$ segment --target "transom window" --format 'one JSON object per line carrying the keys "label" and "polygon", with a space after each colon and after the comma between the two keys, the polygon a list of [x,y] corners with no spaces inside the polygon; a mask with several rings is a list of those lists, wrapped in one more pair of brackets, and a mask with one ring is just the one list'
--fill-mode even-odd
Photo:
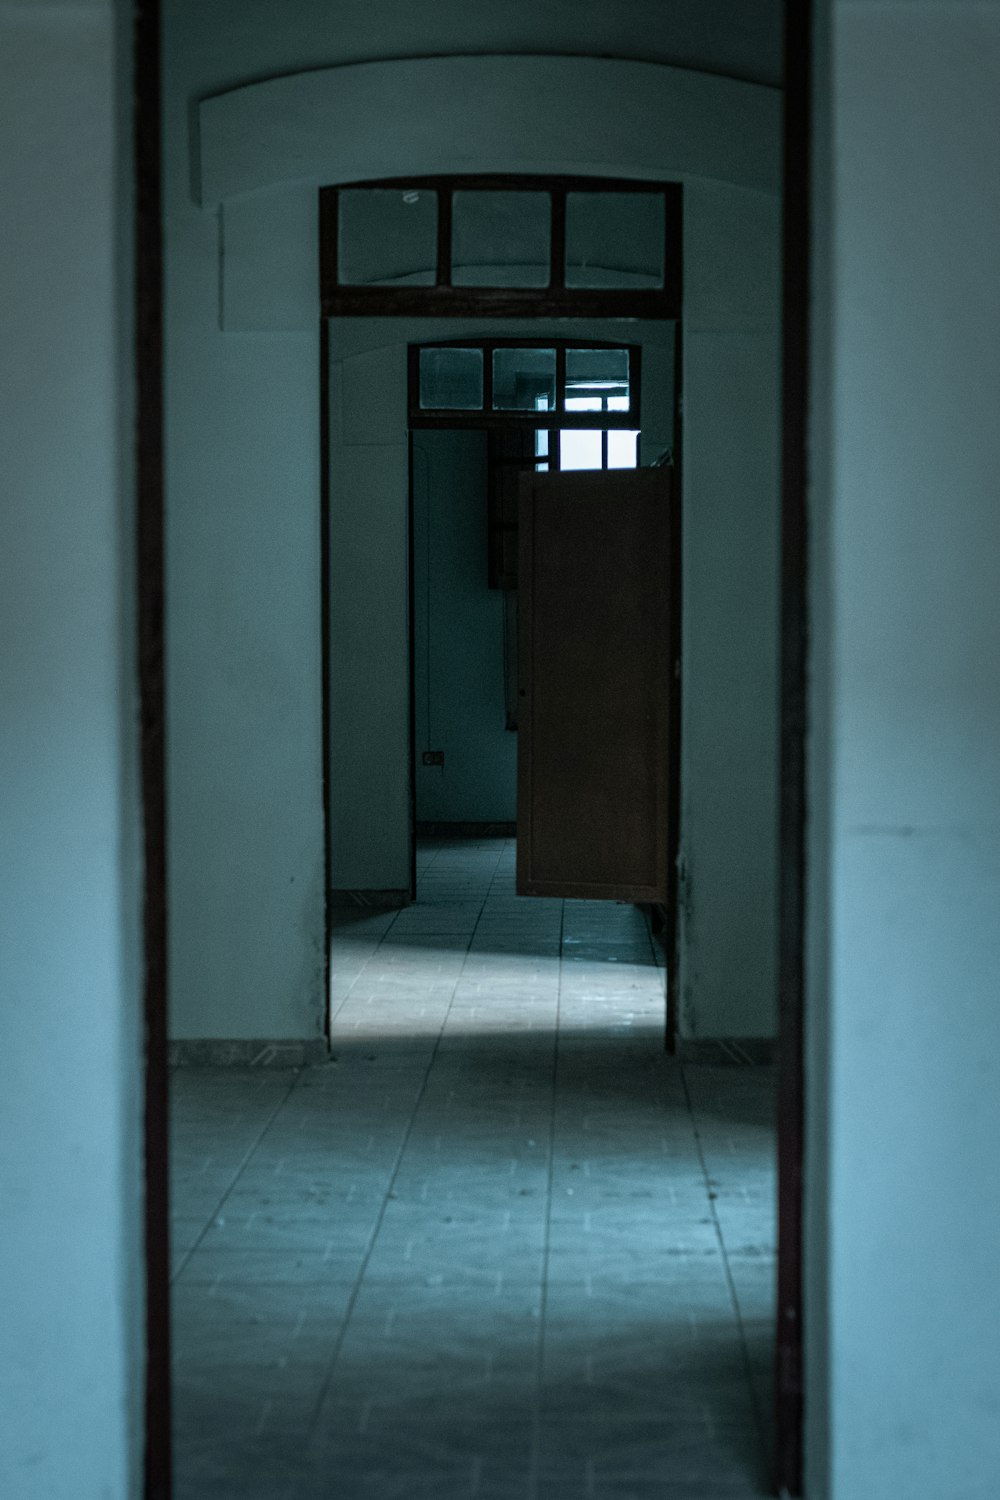
{"label": "transom window", "polygon": [[381,314],[464,315],[470,311],[562,316],[678,317],[680,313],[681,189],[678,184],[591,178],[544,178],[533,176],[397,178],[325,188],[320,191],[321,298],[324,316]]}

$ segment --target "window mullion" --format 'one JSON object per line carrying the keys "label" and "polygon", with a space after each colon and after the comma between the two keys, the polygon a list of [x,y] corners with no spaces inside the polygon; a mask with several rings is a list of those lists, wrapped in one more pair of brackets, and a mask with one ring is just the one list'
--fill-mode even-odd
{"label": "window mullion", "polygon": [[550,252],[550,290],[565,290],[566,218],[566,190],[557,188],[551,191]]}
{"label": "window mullion", "polygon": [[450,287],[452,279],[452,189],[441,185],[438,189],[437,204],[438,211],[437,226],[437,237],[436,286],[441,287]]}
{"label": "window mullion", "polygon": [[483,409],[487,412],[492,411],[493,407],[493,346],[487,343],[483,343]]}

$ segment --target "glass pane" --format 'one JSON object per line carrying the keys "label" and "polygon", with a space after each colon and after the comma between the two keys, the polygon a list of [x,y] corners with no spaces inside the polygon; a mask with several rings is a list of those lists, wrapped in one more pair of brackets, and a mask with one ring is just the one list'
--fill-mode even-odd
{"label": "glass pane", "polygon": [[639,432],[609,429],[607,437],[608,445],[607,465],[609,469],[632,469],[637,467],[637,444]]}
{"label": "glass pane", "polygon": [[546,192],[479,191],[458,191],[453,196],[452,281],[455,286],[545,287],[549,281],[551,199]]}
{"label": "glass pane", "polygon": [[556,370],[556,353],[554,349],[505,348],[493,350],[493,407],[497,410],[519,410],[523,411],[550,410],[555,404]]}
{"label": "glass pane", "polygon": [[[570,405],[570,400],[585,395],[599,395],[601,402],[608,401],[608,409],[627,410],[630,389],[629,378],[629,352],[625,349],[568,349],[566,356],[567,409],[589,409]],[[609,406],[612,399],[616,401],[615,407]],[[622,406],[620,398],[625,398]]]}
{"label": "glass pane", "polygon": [[483,405],[483,355],[481,349],[459,348],[421,348],[419,370],[420,406],[422,410],[481,410]]}
{"label": "glass pane", "polygon": [[561,430],[560,435],[560,465],[560,470],[602,469],[602,434],[600,430]]}
{"label": "glass pane", "polygon": [[432,285],[436,282],[437,192],[412,189],[345,189],[339,193],[339,280],[345,284],[370,285]]}
{"label": "glass pane", "polygon": [[565,403],[567,411],[599,411],[603,409],[602,398],[598,395],[593,396],[568,396]]}
{"label": "glass pane", "polygon": [[654,288],[662,287],[665,242],[664,219],[664,196],[660,193],[604,193],[570,192],[566,202],[566,286],[573,288]]}

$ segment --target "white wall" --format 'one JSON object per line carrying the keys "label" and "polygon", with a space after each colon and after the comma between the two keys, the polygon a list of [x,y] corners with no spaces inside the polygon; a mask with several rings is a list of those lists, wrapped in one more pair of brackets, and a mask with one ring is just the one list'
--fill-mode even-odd
{"label": "white wall", "polygon": [[91,0],[60,6],[0,4],[0,216],[0,369],[5,437],[0,454],[0,665],[3,876],[0,891],[0,1165],[2,1318],[0,1322],[0,1493],[15,1500],[123,1500],[138,1493],[143,1372],[141,1284],[139,871],[132,537],[128,245],[128,74],[118,72],[115,6]]}
{"label": "white wall", "polygon": [[777,834],[779,447],[779,351],[778,200],[762,194],[706,183],[693,185],[686,194],[683,350],[683,485],[684,491],[680,946],[680,1035],[689,1037],[770,1036],[775,1031]]}
{"label": "white wall", "polygon": [[330,793],[331,887],[336,890],[409,891],[411,876],[410,828],[411,806],[409,678],[409,544],[405,348],[377,334],[357,348],[344,323],[330,326]]}
{"label": "white wall", "polygon": [[[323,1016],[318,512],[319,454],[315,179],[298,148],[312,152],[328,181],[384,161],[398,171],[475,169],[626,172],[686,180],[685,388],[689,391],[685,440],[685,722],[683,835],[688,876],[682,925],[682,1028],[687,1035],[769,1034],[774,1022],[776,624],[778,99],[775,91],[647,64],[566,56],[455,61],[463,79],[478,78],[510,138],[472,110],[459,133],[442,135],[421,64],[407,64],[412,96],[400,97],[394,63],[327,76],[327,64],[357,61],[361,42],[342,10],[302,0],[279,8],[177,3],[166,8],[167,322],[167,465],[170,638],[172,1029],[175,1036],[318,1036]],[[512,5],[462,11],[447,44],[456,51],[607,52],[607,9],[564,4],[542,17]],[[705,39],[693,11],[635,4],[614,53],[692,63],[681,22]],[[367,9],[364,57],[413,55],[413,10],[387,2]],[[352,99],[382,99],[384,108],[347,115],[338,131],[309,132],[342,85]],[[293,79],[227,93],[237,82],[313,67],[302,98]],[[603,136],[593,122],[596,97],[611,109]],[[420,37],[430,37],[440,17],[420,11]],[[766,33],[758,11],[743,37]],[[213,202],[207,188],[235,194]]]}
{"label": "white wall", "polygon": [[171,1034],[178,1038],[317,1038],[322,1031],[323,920],[322,767],[321,760],[318,319],[305,331],[222,335],[219,326],[219,220],[192,204],[189,98],[250,61],[262,37],[213,5],[193,14],[174,4],[164,6],[165,356],[168,656],[168,776]]}
{"label": "white wall", "polygon": [[[514,595],[488,587],[488,439],[485,432],[419,430],[414,433],[413,450],[415,784],[416,813],[418,821],[501,822],[516,819],[517,734],[506,728],[507,683],[505,607],[515,619]],[[424,766],[420,755],[425,750],[443,750],[444,766]]]}
{"label": "white wall", "polygon": [[820,72],[819,237],[813,563],[815,613],[811,967],[810,1282],[818,1294],[809,1311],[811,1500],[985,1500],[996,1495],[1000,1463],[1000,1215],[996,1142],[1000,1139],[1000,517],[996,483],[1000,467],[1000,288],[996,265],[1000,208],[995,146],[1000,133],[1000,8],[952,3],[833,3],[829,71]]}

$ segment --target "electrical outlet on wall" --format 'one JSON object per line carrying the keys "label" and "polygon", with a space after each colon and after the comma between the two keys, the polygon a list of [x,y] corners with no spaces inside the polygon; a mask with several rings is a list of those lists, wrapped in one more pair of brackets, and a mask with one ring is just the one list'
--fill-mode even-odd
{"label": "electrical outlet on wall", "polygon": [[444,754],[443,750],[424,750],[422,753],[422,764],[425,766],[438,766],[443,767],[444,763]]}

